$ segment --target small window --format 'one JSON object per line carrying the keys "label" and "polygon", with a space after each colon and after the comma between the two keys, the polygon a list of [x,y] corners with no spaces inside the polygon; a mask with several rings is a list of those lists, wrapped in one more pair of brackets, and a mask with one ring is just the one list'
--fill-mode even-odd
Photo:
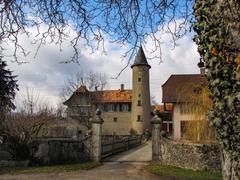
{"label": "small window", "polygon": [[138,75],[138,82],[142,82],[142,72],[139,72]]}
{"label": "small window", "polygon": [[119,107],[119,111],[122,112],[130,112],[131,110],[131,104],[126,104],[128,103],[124,104],[120,104]]}
{"label": "small window", "polygon": [[107,112],[108,111],[108,107],[107,104],[104,104],[104,111]]}
{"label": "small window", "polygon": [[116,122],[117,122],[117,117],[114,117],[113,121]]}
{"label": "small window", "polygon": [[124,112],[128,112],[129,111],[129,107],[128,104],[122,104],[122,111]]}
{"label": "small window", "polygon": [[105,104],[104,107],[104,111],[107,112],[113,112],[117,111],[117,105],[115,104]]}
{"label": "small window", "polygon": [[138,115],[137,117],[137,121],[140,122],[142,121],[141,116],[142,115]]}
{"label": "small window", "polygon": [[136,105],[141,106],[141,100],[138,100],[138,104]]}
{"label": "small window", "polygon": [[141,97],[141,94],[139,94],[138,97]]}
{"label": "small window", "polygon": [[129,107],[128,111],[131,112],[131,104],[128,104],[128,109]]}

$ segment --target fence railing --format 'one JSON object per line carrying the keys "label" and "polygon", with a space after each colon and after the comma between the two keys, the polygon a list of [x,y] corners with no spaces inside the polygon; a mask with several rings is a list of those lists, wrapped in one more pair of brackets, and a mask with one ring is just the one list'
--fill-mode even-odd
{"label": "fence railing", "polygon": [[130,136],[102,136],[101,154],[101,158],[103,159],[107,157],[121,152],[126,151],[137,146],[141,145],[143,141],[143,136],[137,135],[138,136],[134,136],[128,135]]}

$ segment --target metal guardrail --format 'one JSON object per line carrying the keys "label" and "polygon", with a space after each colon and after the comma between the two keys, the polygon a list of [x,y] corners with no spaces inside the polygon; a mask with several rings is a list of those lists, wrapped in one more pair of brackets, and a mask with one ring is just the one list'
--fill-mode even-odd
{"label": "metal guardrail", "polygon": [[102,142],[101,150],[102,150],[101,154],[101,158],[103,159],[107,157],[121,152],[126,151],[137,146],[141,145],[143,140],[143,136],[139,136],[141,135],[137,136],[123,136],[121,139],[121,136],[117,136],[117,137],[114,136],[110,137],[109,135],[109,139]]}

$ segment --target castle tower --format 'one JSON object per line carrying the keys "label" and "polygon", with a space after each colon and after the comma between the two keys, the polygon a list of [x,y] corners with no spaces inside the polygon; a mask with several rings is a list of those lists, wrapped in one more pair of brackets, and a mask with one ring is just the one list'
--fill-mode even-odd
{"label": "castle tower", "polygon": [[131,118],[132,124],[132,128],[138,132],[138,134],[140,134],[144,133],[147,128],[149,131],[150,125],[150,115],[151,111],[150,98],[149,75],[149,70],[151,67],[148,63],[144,53],[143,50],[142,46],[141,46],[138,51],[134,64],[131,66],[132,70],[132,89],[133,93],[132,98],[132,114]]}

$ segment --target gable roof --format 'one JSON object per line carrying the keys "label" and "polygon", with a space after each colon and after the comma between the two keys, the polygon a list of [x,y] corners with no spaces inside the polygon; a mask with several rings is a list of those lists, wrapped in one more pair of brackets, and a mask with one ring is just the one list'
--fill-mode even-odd
{"label": "gable roof", "polygon": [[91,92],[91,99],[93,103],[102,103],[113,102],[111,103],[118,102],[132,102],[132,90],[105,90],[103,91],[97,91]]}
{"label": "gable roof", "polygon": [[87,87],[83,85],[82,85],[78,88],[77,89],[75,92],[83,93],[88,92]]}
{"label": "gable roof", "polygon": [[190,93],[194,93],[195,90],[198,85],[206,85],[208,84],[206,76],[205,76],[198,74],[180,74],[178,75],[171,75],[167,81],[162,85],[162,102],[165,103],[187,102],[189,102],[188,96],[185,94]]}
{"label": "gable roof", "polygon": [[71,101],[73,99],[77,96],[79,96],[81,94],[89,94],[89,92],[86,87],[87,86],[82,85],[75,90],[77,91],[74,91],[72,95],[65,101],[63,103],[64,105],[68,105]]}

